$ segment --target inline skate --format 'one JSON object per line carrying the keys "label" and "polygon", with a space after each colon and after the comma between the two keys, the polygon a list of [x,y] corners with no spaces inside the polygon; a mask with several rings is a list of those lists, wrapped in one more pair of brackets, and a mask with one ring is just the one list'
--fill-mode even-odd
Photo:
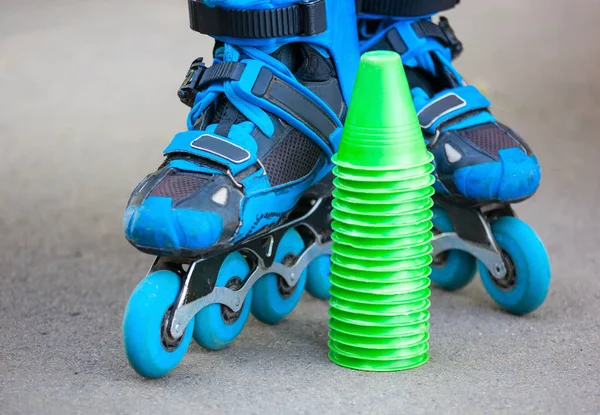
{"label": "inline skate", "polygon": [[433,224],[435,232],[431,280],[438,286],[449,291],[458,290],[471,282],[478,268],[484,287],[499,306],[511,313],[522,315],[536,310],[545,300],[550,284],[550,264],[544,245],[533,229],[516,217],[511,205],[528,199],[537,191],[541,175],[540,167],[530,148],[518,134],[495,119],[489,108],[491,104],[476,87],[467,84],[451,63],[464,49],[446,18],[440,17],[437,23],[432,20],[432,16],[457,4],[459,0],[362,0],[358,6],[360,46],[363,53],[372,50],[393,50],[401,55],[422,129],[429,149],[434,155],[436,189]]}
{"label": "inline skate", "polygon": [[260,321],[273,325],[288,316],[300,300],[304,289],[320,297],[328,296],[329,278],[331,186],[331,157],[337,149],[359,59],[355,8],[352,2],[233,0],[210,1],[189,0],[190,28],[215,38],[214,63],[208,68],[201,57],[194,61],[178,93],[182,102],[191,107],[187,131],[177,134],[165,151],[165,160],[156,172],[149,174],[134,190],[124,214],[123,227],[128,241],[141,251],[157,257],[144,280],[135,289],[125,310],[123,325],[125,351],[131,365],[142,377],[157,378],[167,374],[180,363],[192,339],[208,350],[218,350],[230,345],[242,330],[251,312]]}

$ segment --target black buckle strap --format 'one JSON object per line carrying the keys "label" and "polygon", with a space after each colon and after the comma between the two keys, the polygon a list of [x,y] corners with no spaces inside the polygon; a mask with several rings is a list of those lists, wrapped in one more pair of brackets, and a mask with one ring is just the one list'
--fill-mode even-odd
{"label": "black buckle strap", "polygon": [[411,25],[418,37],[432,37],[437,39],[445,45],[450,48],[453,58],[459,57],[463,50],[463,44],[458,39],[449,23],[448,19],[442,16],[438,25],[428,20],[419,20]]}
{"label": "black buckle strap", "polygon": [[276,76],[269,68],[262,68],[252,89],[252,93],[257,97],[262,98],[283,110],[294,117],[317,134],[328,145],[330,146],[329,137],[337,128],[336,120],[332,119],[329,114],[318,106],[298,90],[297,88]]}
{"label": "black buckle strap", "polygon": [[324,32],[327,28],[325,0],[304,1],[299,3],[284,7],[269,9],[253,10],[230,9],[218,7],[209,7],[200,0],[188,0],[190,23],[191,30],[213,36],[225,36],[241,38],[271,38],[293,36],[311,36]]}
{"label": "black buckle strap", "polygon": [[[456,36],[448,21],[448,19],[442,16],[438,25],[427,20],[421,20],[413,23],[411,26],[415,33],[419,38],[428,37],[432,37],[438,40],[444,45],[450,49],[453,58],[457,58],[463,51],[463,46]],[[406,44],[395,27],[391,27],[388,31],[383,39],[378,44],[374,45],[373,49],[384,48],[394,51],[402,55],[408,50]]]}
{"label": "black buckle strap", "polygon": [[452,8],[459,4],[460,0],[356,0],[357,9],[357,13],[404,17],[414,17],[427,15]]}
{"label": "black buckle strap", "polygon": [[207,86],[215,82],[220,82],[228,80],[232,80],[236,81],[240,79],[246,66],[245,64],[237,62],[222,62],[214,64],[208,69],[203,62],[203,58],[198,58],[192,64],[178,92],[179,99],[187,106],[192,107],[194,103],[197,94]]}
{"label": "black buckle strap", "polygon": [[245,64],[237,62],[220,62],[213,65],[205,71],[197,86],[197,90],[201,90],[205,87],[214,82],[220,82],[228,80],[236,81],[240,79],[246,66]]}

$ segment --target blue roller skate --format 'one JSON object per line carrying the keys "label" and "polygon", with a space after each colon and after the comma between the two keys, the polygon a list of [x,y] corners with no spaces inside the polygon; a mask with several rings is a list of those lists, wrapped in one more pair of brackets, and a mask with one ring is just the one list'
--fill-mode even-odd
{"label": "blue roller skate", "polygon": [[330,237],[331,157],[336,151],[358,64],[359,54],[354,3],[319,0],[297,2],[282,0],[189,0],[191,29],[215,37],[214,64],[208,68],[200,58],[193,63],[179,91],[179,98],[191,108],[187,131],[178,133],[166,148],[164,163],[137,186],[129,200],[123,222],[126,237],[139,251],[158,256],[146,278],[135,289],[125,311],[123,327],[126,354],[133,368],[144,377],[155,378],[166,375],[181,361],[193,337],[205,349],[218,350],[228,346],[240,333],[251,311],[260,320],[273,325],[286,317],[298,303],[306,285],[319,296],[326,287],[328,268],[322,266],[332,251]]}
{"label": "blue roller skate", "polygon": [[544,245],[533,229],[515,216],[510,204],[523,201],[534,194],[540,182],[540,165],[524,140],[512,130],[496,120],[490,111],[490,102],[473,86],[467,85],[451,63],[464,49],[445,17],[441,17],[436,24],[431,17],[437,12],[454,7],[459,0],[363,0],[358,5],[361,52],[380,49],[397,51],[402,57],[417,112],[428,147],[435,157],[436,177],[436,205],[434,209],[434,224],[437,235],[434,240],[434,259],[431,278],[439,286],[448,290],[457,290],[467,285],[475,275],[477,263],[484,286],[493,299],[505,310],[520,315],[535,311],[545,300],[550,284],[550,264]]}

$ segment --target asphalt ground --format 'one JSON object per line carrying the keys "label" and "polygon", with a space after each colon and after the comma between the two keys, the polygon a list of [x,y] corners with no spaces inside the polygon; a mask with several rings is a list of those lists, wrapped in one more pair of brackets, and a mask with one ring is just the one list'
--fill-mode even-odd
{"label": "asphalt ground", "polygon": [[598,225],[600,130],[600,53],[598,49],[600,1],[510,0],[467,1],[447,14],[467,49],[456,65],[468,79],[484,89],[494,103],[495,115],[525,136],[538,155],[544,171],[541,189],[532,199],[516,207],[520,217],[532,225],[544,239],[552,261],[553,283],[545,305],[529,316],[517,317],[501,312],[477,281],[456,294],[433,290],[430,363],[412,371],[380,374],[351,371],[335,366],[327,358],[327,304],[307,296],[289,318],[275,327],[252,320],[230,349],[212,354],[193,344],[181,365],[163,380],[143,380],[128,365],[122,347],[121,320],[128,297],[153,261],[127,244],[121,230],[121,215],[130,192],[140,179],[160,163],[162,151],[174,133],[185,128],[186,109],[174,95],[193,58],[210,55],[212,41],[188,30],[186,2],[139,1],[0,0],[0,414],[224,413],[526,413],[600,413],[600,300],[598,277],[600,234]]}

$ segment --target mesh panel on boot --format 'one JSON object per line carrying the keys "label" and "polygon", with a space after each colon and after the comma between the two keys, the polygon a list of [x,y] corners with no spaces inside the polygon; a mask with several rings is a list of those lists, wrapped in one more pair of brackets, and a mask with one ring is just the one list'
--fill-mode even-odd
{"label": "mesh panel on boot", "polygon": [[177,202],[187,197],[201,187],[207,180],[205,176],[199,174],[175,171],[171,171],[168,175],[165,176],[149,195],[150,196],[168,197],[172,198],[173,202]]}
{"label": "mesh panel on boot", "polygon": [[466,129],[460,132],[460,134],[491,156],[498,157],[499,150],[516,147],[521,148],[518,142],[496,125],[494,124],[486,124],[472,128]]}
{"label": "mesh panel on boot", "polygon": [[268,175],[271,185],[275,186],[293,181],[303,177],[310,173],[315,166],[321,154],[320,148],[311,140],[296,130],[292,130],[265,158],[262,162]]}

